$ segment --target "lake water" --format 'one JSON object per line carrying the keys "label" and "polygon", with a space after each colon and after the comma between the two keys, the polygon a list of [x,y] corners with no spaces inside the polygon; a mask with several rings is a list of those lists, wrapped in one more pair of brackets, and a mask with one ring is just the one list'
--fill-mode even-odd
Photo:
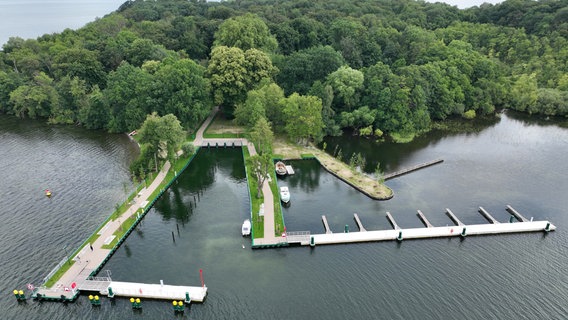
{"label": "lake water", "polygon": [[[342,232],[346,224],[356,232],[353,213],[358,213],[367,229],[390,229],[384,213],[390,211],[402,228],[422,226],[415,210],[421,209],[435,226],[451,224],[443,209],[450,207],[465,224],[485,223],[476,207],[483,206],[502,222],[509,221],[504,206],[510,204],[528,217],[551,220],[559,229],[549,234],[538,233],[394,242],[255,250],[250,250],[250,240],[240,236],[240,225],[250,212],[241,149],[206,149],[200,151],[190,166],[165,194],[105,266],[115,280],[191,285],[200,285],[199,269],[203,270],[209,293],[204,304],[193,304],[180,319],[453,319],[564,319],[567,313],[568,277],[564,271],[568,263],[566,241],[568,220],[566,190],[568,130],[552,122],[541,122],[504,115],[500,120],[473,134],[443,134],[434,132],[406,145],[378,144],[368,140],[330,139],[327,144],[340,143],[342,150],[357,143],[370,159],[380,154],[382,163],[391,170],[442,157],[444,163],[386,182],[396,193],[392,200],[380,202],[367,198],[322,170],[315,161],[294,161],[295,175],[279,179],[279,185],[289,185],[292,197],[291,205],[284,209],[287,229],[322,232],[321,215],[325,213],[334,232]],[[38,283],[68,251],[77,247],[108,216],[130,187],[127,166],[138,151],[125,135],[113,135],[70,127],[57,127],[1,116],[0,121],[0,145],[2,180],[0,187],[1,220],[0,259],[0,288],[5,294],[0,304],[6,318],[35,319],[165,319],[174,317],[170,301],[143,301],[143,311],[133,311],[126,299],[102,300],[102,307],[92,308],[85,296],[70,304],[29,302],[19,305],[11,295],[13,288],[23,289],[28,282]],[[43,196],[44,188],[51,188],[55,194],[51,200]]]}
{"label": "lake water", "polygon": [[14,0],[0,0],[0,47],[7,42],[9,38],[17,36],[25,39],[30,38],[36,38],[44,34],[48,34],[62,31],[67,28],[76,29],[81,27],[98,17],[102,17],[117,9],[125,0]]}

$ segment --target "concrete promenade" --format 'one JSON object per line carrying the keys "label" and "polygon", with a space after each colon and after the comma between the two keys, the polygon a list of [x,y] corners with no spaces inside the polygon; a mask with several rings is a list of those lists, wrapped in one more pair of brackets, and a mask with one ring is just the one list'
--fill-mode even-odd
{"label": "concrete promenade", "polygon": [[103,249],[104,245],[111,242],[113,238],[113,234],[118,231],[122,223],[127,219],[135,214],[139,208],[143,208],[148,204],[149,198],[154,191],[157,190],[170,168],[170,162],[166,163],[151,184],[151,185],[141,190],[131,203],[127,211],[118,218],[114,220],[109,220],[100,230],[100,235],[94,243],[88,244],[78,253],[73,257],[74,263],[52,288],[41,287],[34,294],[40,294],[45,297],[55,297],[60,298],[63,296],[67,299],[73,298],[76,294],[72,287],[74,282],[76,284],[85,281],[91,272],[101,266],[110,253],[110,249]]}

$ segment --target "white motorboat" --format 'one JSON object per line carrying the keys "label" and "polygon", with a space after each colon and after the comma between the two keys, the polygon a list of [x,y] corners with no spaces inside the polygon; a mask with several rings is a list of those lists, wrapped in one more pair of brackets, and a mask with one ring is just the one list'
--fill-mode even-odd
{"label": "white motorboat", "polygon": [[245,236],[249,236],[251,232],[251,223],[248,219],[244,221],[242,227],[242,235]]}
{"label": "white motorboat", "polygon": [[290,195],[288,187],[284,186],[282,187],[280,187],[280,197],[282,202],[287,203],[290,201]]}
{"label": "white motorboat", "polygon": [[275,169],[277,174],[280,175],[286,175],[287,173],[286,165],[283,162],[279,161],[275,164]]}

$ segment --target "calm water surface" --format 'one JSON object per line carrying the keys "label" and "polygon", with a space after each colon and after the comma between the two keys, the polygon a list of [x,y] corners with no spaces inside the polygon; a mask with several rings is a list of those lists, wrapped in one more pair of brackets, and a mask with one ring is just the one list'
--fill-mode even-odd
{"label": "calm water surface", "polygon": [[[323,232],[320,216],[325,213],[334,232],[342,232],[345,225],[356,231],[352,213],[357,212],[367,229],[388,229],[385,211],[390,211],[402,228],[422,226],[415,211],[421,209],[435,226],[451,224],[443,210],[450,207],[465,224],[486,222],[476,210],[481,205],[503,222],[509,220],[504,208],[509,203],[530,218],[551,220],[559,229],[547,235],[540,233],[407,241],[262,250],[250,250],[250,240],[240,236],[240,224],[248,216],[249,204],[241,152],[238,148],[201,150],[188,169],[156,205],[103,269],[111,270],[114,280],[175,284],[200,285],[199,269],[203,269],[209,293],[205,303],[192,305],[186,315],[175,317],[168,301],[144,301],[142,312],[133,312],[127,299],[103,300],[101,308],[92,308],[84,295],[71,304],[29,302],[20,306],[10,294],[13,289],[42,278],[62,257],[65,244],[76,247],[101,223],[124,193],[123,183],[128,181],[127,165],[136,152],[125,136],[89,132],[69,127],[50,127],[34,122],[18,122],[11,118],[0,118],[0,149],[3,180],[0,198],[3,205],[1,232],[13,236],[3,237],[0,255],[3,297],[0,306],[11,318],[34,319],[171,319],[456,319],[564,319],[567,313],[568,279],[565,273],[568,215],[566,210],[568,130],[550,122],[540,123],[504,116],[501,120],[475,134],[444,135],[436,132],[409,145],[374,144],[370,140],[356,143],[370,144],[368,158],[382,156],[381,164],[391,170],[436,158],[444,158],[444,163],[387,182],[395,192],[393,200],[381,202],[371,200],[330,176],[313,161],[291,161],[297,174],[279,180],[279,185],[289,185],[292,197],[291,205],[285,209],[287,229]],[[42,191],[48,183],[56,194],[51,200],[44,199]],[[334,139],[327,144],[339,143],[346,151],[346,140]]]}
{"label": "calm water surface", "polygon": [[36,38],[44,34],[48,34],[62,31],[67,28],[73,29],[77,29],[98,17],[102,17],[117,9],[125,0],[100,0],[96,1],[92,0],[0,0],[0,47],[7,42],[9,38],[17,36],[25,39],[30,38]]}

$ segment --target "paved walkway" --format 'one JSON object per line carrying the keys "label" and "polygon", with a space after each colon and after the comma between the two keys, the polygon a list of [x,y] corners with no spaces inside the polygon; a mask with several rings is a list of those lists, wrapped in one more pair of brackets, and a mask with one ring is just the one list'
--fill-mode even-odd
{"label": "paved walkway", "polygon": [[131,204],[130,208],[118,218],[115,220],[111,220],[101,228],[99,237],[94,243],[86,245],[77,255],[73,257],[74,263],[52,288],[40,288],[37,293],[50,297],[59,297],[64,296],[70,299],[75,294],[72,289],[72,283],[79,283],[83,281],[88,277],[90,273],[101,265],[111,250],[102,248],[106,241],[110,242],[113,235],[120,227],[124,221],[135,214],[138,209],[147,205],[149,197],[159,186],[164,179],[170,167],[170,163],[166,162],[162,169],[151,184],[151,185],[141,190]]}
{"label": "paved walkway", "polygon": [[[255,238],[253,241],[253,245],[271,245],[280,243],[286,240],[282,237],[275,236],[274,209],[274,198],[269,184],[269,180],[265,180],[262,189],[264,200],[264,238]],[[220,108],[216,107],[196,133],[196,136],[194,140],[194,146],[199,147],[205,145],[209,142],[214,145],[220,141],[224,141],[224,139],[211,139],[203,138],[203,134]],[[232,138],[225,140],[233,142],[239,141],[241,145],[247,147],[251,156],[258,154],[255,149],[254,144],[243,138]]]}

